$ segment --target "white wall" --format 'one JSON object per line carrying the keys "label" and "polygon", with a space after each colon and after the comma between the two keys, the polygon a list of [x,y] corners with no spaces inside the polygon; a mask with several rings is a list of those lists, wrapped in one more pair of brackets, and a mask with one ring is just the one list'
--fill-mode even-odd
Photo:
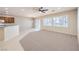
{"label": "white wall", "polygon": [[15,24],[19,25],[20,31],[24,31],[28,29],[31,29],[33,25],[32,26],[33,22],[32,18],[20,17],[15,17]]}

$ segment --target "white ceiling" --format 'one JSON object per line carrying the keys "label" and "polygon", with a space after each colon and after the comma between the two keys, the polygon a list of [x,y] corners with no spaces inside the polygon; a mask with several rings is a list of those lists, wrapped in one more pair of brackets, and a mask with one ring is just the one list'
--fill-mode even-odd
{"label": "white ceiling", "polygon": [[45,8],[49,9],[46,13],[42,13],[38,11],[38,8],[40,7],[0,7],[0,15],[14,16],[18,16],[29,17],[37,17],[45,15],[50,14],[61,12],[71,10],[76,9],[76,7],[60,7],[62,8],[58,7],[47,7]]}

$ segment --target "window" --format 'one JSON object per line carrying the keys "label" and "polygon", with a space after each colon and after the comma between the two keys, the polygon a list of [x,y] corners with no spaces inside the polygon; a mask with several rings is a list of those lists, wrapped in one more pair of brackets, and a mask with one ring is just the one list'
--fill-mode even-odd
{"label": "window", "polygon": [[57,17],[53,18],[53,26],[60,27],[68,27],[68,17],[66,16],[59,16],[61,17]]}
{"label": "window", "polygon": [[68,27],[68,16],[60,16],[56,17],[50,18],[45,18],[43,21],[43,25],[45,26],[49,26],[62,27]]}
{"label": "window", "polygon": [[43,25],[46,26],[52,26],[52,19],[50,18],[45,18],[43,21]]}

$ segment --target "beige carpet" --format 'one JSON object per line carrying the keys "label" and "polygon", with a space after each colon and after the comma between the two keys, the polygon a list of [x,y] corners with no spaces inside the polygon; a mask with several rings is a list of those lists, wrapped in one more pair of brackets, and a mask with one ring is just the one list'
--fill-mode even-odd
{"label": "beige carpet", "polygon": [[77,37],[75,36],[65,34],[54,32],[42,31],[38,31],[40,32],[34,32],[30,33],[21,40],[20,42],[25,51],[78,51],[78,44]]}

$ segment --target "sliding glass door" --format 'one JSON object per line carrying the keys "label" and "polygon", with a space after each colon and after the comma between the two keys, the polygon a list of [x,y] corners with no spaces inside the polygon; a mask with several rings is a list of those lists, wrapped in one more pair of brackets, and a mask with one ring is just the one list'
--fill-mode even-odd
{"label": "sliding glass door", "polygon": [[41,20],[37,19],[35,21],[35,31],[40,31],[40,21]]}

